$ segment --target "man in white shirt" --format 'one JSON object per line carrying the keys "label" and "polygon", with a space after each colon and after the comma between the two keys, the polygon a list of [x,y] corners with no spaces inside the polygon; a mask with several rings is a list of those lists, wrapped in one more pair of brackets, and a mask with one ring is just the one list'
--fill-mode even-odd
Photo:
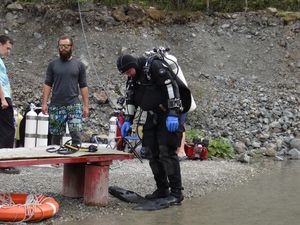
{"label": "man in white shirt", "polygon": [[[0,101],[1,105],[0,110],[0,148],[13,148],[15,132],[14,119],[12,102],[11,89],[9,79],[7,73],[6,67],[2,59],[0,57]],[[13,42],[11,38],[5,35],[0,35],[0,56],[8,56],[12,48]],[[11,174],[17,174],[21,172],[12,166],[8,168],[0,168],[0,172]]]}

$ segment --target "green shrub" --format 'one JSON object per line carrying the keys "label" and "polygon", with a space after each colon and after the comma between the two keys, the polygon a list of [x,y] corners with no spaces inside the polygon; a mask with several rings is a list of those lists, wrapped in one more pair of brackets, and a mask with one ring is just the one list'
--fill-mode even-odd
{"label": "green shrub", "polygon": [[216,157],[233,159],[234,157],[234,152],[233,147],[228,139],[221,137],[217,137],[219,138],[214,138],[209,140],[209,145],[208,149],[210,158],[212,156]]}
{"label": "green shrub", "polygon": [[192,143],[193,138],[202,138],[200,139],[204,138],[204,133],[200,131],[190,130],[188,130],[185,132],[186,136],[186,142],[188,143]]}

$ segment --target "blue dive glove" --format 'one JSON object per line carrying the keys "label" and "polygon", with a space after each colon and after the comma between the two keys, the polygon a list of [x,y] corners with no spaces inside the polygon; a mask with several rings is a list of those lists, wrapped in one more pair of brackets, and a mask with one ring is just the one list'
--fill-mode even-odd
{"label": "blue dive glove", "polygon": [[131,123],[129,121],[125,121],[122,126],[121,129],[121,133],[122,137],[123,137],[127,136],[128,132],[129,131],[131,127]]}
{"label": "blue dive glove", "polygon": [[166,121],[166,126],[169,132],[174,132],[178,129],[179,125],[178,117],[176,116],[169,116],[171,115],[167,116]]}

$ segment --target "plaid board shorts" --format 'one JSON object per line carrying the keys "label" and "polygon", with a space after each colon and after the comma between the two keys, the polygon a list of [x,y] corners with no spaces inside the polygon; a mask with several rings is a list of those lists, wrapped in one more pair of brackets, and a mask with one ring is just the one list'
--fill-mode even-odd
{"label": "plaid board shorts", "polygon": [[70,132],[80,132],[82,129],[82,118],[83,114],[82,109],[82,105],[79,103],[67,106],[54,106],[50,104],[49,109],[49,132],[53,135],[61,135],[65,134],[66,126],[66,122],[68,123],[68,127]]}

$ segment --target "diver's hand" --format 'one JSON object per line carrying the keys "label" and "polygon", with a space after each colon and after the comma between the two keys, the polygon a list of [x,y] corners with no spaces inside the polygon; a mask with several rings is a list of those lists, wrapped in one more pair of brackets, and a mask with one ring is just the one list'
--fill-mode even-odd
{"label": "diver's hand", "polygon": [[174,132],[178,129],[179,125],[178,117],[176,116],[172,116],[174,115],[170,116],[170,114],[168,117],[167,115],[166,122],[166,126],[169,132]]}
{"label": "diver's hand", "polygon": [[122,126],[121,129],[121,133],[122,137],[128,136],[127,135],[131,127],[131,123],[129,121],[125,121]]}

